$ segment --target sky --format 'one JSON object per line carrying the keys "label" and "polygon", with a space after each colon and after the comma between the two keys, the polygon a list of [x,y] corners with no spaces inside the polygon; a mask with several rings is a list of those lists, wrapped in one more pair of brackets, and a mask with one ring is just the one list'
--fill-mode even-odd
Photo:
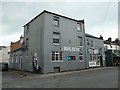
{"label": "sky", "polygon": [[67,1],[69,0],[61,0],[57,2],[53,0],[46,1],[48,0],[40,1],[34,0],[34,2],[31,0],[29,0],[29,2],[25,0],[17,0],[19,1],[13,0],[8,0],[4,1],[1,1],[0,4],[0,21],[1,19],[0,26],[0,46],[9,46],[11,42],[15,42],[15,41],[19,40],[20,36],[23,35],[24,28],[23,27],[25,24],[33,18],[44,10],[46,10],[62,15],[75,19],[80,20],[84,19],[85,21],[85,32],[92,35],[99,37],[101,34],[105,40],[110,37],[112,37],[112,40],[116,40],[114,39],[118,38],[118,1],[116,0],[109,0],[103,1],[99,0],[89,1],[84,0],[84,2],[81,0],[82,1],[73,0]]}

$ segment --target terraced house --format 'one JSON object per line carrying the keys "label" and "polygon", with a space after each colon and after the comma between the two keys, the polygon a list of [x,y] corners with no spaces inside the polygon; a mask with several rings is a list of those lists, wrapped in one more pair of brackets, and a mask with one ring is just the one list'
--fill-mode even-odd
{"label": "terraced house", "polygon": [[[22,55],[18,57],[21,61],[21,66],[19,62],[16,62],[20,68],[21,70],[32,71],[30,72],[37,71],[43,73],[55,72],[59,72],[63,71],[81,69],[88,68],[89,66],[89,64],[86,59],[86,50],[85,37],[86,37],[85,33],[84,20],[77,20],[64,16],[54,13],[44,10],[44,11],[30,21],[26,24],[24,26],[24,33],[23,44],[21,48],[19,49],[22,53]],[[12,53],[11,52],[11,57],[13,57]],[[12,58],[10,61],[11,62]],[[14,63],[13,66],[15,65]]]}

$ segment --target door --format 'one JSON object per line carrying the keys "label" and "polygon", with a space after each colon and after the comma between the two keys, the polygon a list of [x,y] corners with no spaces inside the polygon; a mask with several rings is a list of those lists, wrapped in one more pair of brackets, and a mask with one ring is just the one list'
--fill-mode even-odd
{"label": "door", "polygon": [[23,70],[22,69],[22,56],[20,54],[20,58],[19,69]]}

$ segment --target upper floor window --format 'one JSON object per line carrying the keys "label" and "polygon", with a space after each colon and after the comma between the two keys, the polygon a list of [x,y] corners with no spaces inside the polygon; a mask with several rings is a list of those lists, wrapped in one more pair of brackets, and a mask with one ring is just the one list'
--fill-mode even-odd
{"label": "upper floor window", "polygon": [[54,26],[59,26],[59,20],[55,19],[53,19],[53,22]]}
{"label": "upper floor window", "polygon": [[82,26],[79,22],[77,25],[77,30],[82,32]]}
{"label": "upper floor window", "polygon": [[53,44],[58,45],[60,45],[60,33],[58,32],[53,32]]}
{"label": "upper floor window", "polygon": [[91,47],[94,47],[94,42],[95,41],[91,40]]}
{"label": "upper floor window", "polygon": [[87,39],[87,45],[89,45],[89,39]]}
{"label": "upper floor window", "polygon": [[79,47],[83,46],[83,38],[79,36],[78,35],[79,43]]}
{"label": "upper floor window", "polygon": [[26,33],[27,35],[29,31],[29,24],[27,24]]}
{"label": "upper floor window", "polygon": [[28,42],[29,38],[26,38],[26,48],[28,48]]}
{"label": "upper floor window", "polygon": [[55,16],[53,16],[53,24],[54,26],[58,26],[59,28],[59,17]]}

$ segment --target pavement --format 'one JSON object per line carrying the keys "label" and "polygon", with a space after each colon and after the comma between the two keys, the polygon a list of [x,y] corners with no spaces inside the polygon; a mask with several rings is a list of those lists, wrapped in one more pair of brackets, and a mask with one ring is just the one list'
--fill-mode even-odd
{"label": "pavement", "polygon": [[107,69],[114,68],[112,67],[94,67],[92,68],[85,69],[81,70],[78,70],[66,71],[58,73],[53,73],[43,74],[31,72],[19,70],[11,69],[9,71],[19,75],[24,76],[31,78],[34,76],[37,76],[41,78],[51,76],[56,76],[70,74],[77,73],[84,72],[98,70]]}
{"label": "pavement", "polygon": [[83,70],[71,71],[58,73],[42,74],[33,73],[21,71],[14,70],[10,70],[7,72],[3,72],[2,75],[2,87],[5,88],[117,88],[118,86],[118,68],[116,67],[100,67],[98,68],[92,68]]}

